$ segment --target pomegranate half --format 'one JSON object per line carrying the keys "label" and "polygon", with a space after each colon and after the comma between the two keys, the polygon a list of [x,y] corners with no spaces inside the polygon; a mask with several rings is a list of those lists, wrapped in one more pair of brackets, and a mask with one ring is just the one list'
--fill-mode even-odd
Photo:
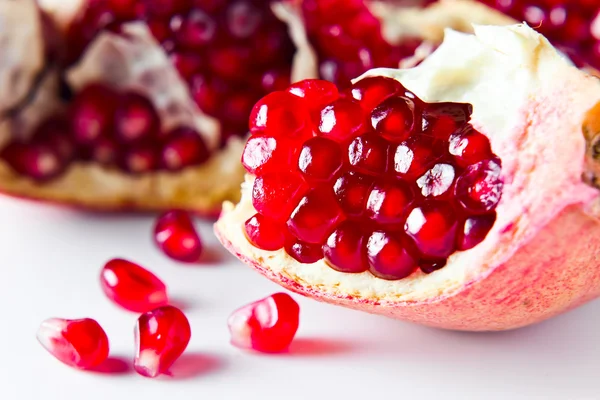
{"label": "pomegranate half", "polygon": [[[367,210],[357,218],[328,195],[309,195],[289,206],[291,214],[269,220],[253,206],[277,192],[278,185],[256,191],[255,176],[249,173],[243,186],[240,204],[226,203],[214,230],[225,247],[263,275],[289,289],[317,300],[441,328],[476,331],[513,329],[541,321],[600,296],[600,231],[594,145],[599,127],[600,80],[574,67],[542,36],[525,25],[504,26],[476,26],[474,35],[447,30],[443,44],[419,66],[411,69],[376,69],[368,72],[347,91],[340,92],[341,102],[360,102],[355,90],[368,77],[388,77],[398,81],[407,92],[399,97],[413,99],[409,92],[427,104],[443,102],[471,104],[469,127],[487,137],[492,147],[485,151],[485,140],[473,140],[475,151],[470,153],[469,140],[451,150],[455,167],[476,154],[497,155],[501,192],[494,223],[480,225],[481,238],[465,245],[461,230],[443,225],[457,218],[457,181],[454,191],[434,189],[448,186],[443,174],[424,175],[416,181],[422,196],[451,196],[435,200],[452,203],[447,212],[422,211],[419,218],[393,213],[397,209],[380,204],[375,216],[394,217],[385,221],[364,216],[374,209],[367,203]],[[311,131],[285,128],[306,135],[331,139],[344,149],[343,169],[362,167],[370,177],[380,178],[389,171],[377,163],[382,153],[374,143],[402,130],[408,118],[394,113],[381,131],[379,118],[372,118],[373,127],[354,122],[335,102],[311,119]],[[385,223],[385,230],[413,240],[409,246],[391,246],[389,252],[363,255],[370,250],[361,234]],[[406,265],[414,262],[409,257],[421,260],[402,276],[376,275],[362,264],[390,267],[389,260],[400,260]],[[317,183],[307,177],[301,155],[298,174],[303,181],[280,183],[292,202],[296,200],[294,184],[317,188]],[[421,134],[434,125],[433,135],[449,126],[443,116],[411,129]],[[363,131],[371,132],[370,144],[363,141],[360,147],[362,156],[354,159],[356,147],[344,147]],[[331,95],[329,90],[305,91],[301,94],[315,104]],[[468,194],[486,193],[488,181],[482,178],[467,189]],[[270,116],[278,107],[265,107],[266,98],[258,106],[259,116]],[[283,140],[282,148],[299,149],[297,136]],[[250,120],[256,129],[252,137],[269,134],[261,131],[263,118]],[[353,183],[345,198],[356,199],[360,183]],[[303,246],[290,247],[285,244],[291,232],[292,240],[306,239]],[[325,156],[319,158],[328,162],[315,164],[321,173],[332,165]],[[319,198],[321,207],[309,207],[312,196]],[[258,203],[256,193],[267,193]],[[276,248],[280,250],[262,250],[255,246]],[[412,113],[425,121],[425,113]],[[335,151],[324,149],[324,154],[335,155]],[[423,160],[419,152],[413,152],[417,160]],[[407,199],[397,193],[391,199]],[[277,225],[290,216],[287,224]]]}

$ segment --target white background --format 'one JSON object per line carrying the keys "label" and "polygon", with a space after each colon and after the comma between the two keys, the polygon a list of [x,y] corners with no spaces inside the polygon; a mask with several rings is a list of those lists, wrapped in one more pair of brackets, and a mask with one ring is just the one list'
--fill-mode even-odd
{"label": "white background", "polygon": [[[229,345],[226,319],[230,312],[239,306],[279,290],[276,286],[241,264],[218,246],[209,223],[198,223],[210,258],[204,264],[195,266],[180,265],[165,258],[153,247],[150,237],[153,216],[89,214],[22,201],[0,198],[0,298],[3,302],[0,317],[0,400],[107,399],[170,399],[245,399],[562,399],[585,400],[600,398],[600,303],[596,302],[540,325],[512,332],[480,334],[439,331],[319,303],[295,296],[301,307],[301,327],[289,354],[270,356],[242,352]],[[193,337],[187,352],[173,367],[173,376],[152,380],[135,375],[129,366],[133,351],[133,329],[136,315],[119,309],[104,298],[98,284],[98,272],[104,262],[113,257],[124,257],[137,261],[153,271],[166,282],[175,303],[183,307],[191,322]],[[97,319],[106,330],[111,341],[112,373],[80,372],[64,366],[47,354],[35,340],[35,333],[40,321],[53,316],[74,318],[89,317]]]}

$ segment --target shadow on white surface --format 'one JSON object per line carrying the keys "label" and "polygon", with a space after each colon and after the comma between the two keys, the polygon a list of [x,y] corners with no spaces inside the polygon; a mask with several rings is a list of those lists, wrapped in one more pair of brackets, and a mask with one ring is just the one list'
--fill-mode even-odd
{"label": "shadow on white surface", "polygon": [[131,360],[121,357],[110,357],[97,367],[90,371],[90,372],[102,374],[119,375],[125,374],[133,372],[131,365]]}
{"label": "shadow on white surface", "polygon": [[281,354],[281,356],[300,357],[330,357],[336,355],[355,352],[361,344],[357,342],[353,342],[341,339],[334,339],[310,337],[298,337],[293,342],[290,347],[288,352]]}
{"label": "shadow on white surface", "polygon": [[224,359],[213,354],[196,352],[191,351],[183,354],[170,369],[168,378],[172,380],[185,380],[205,377],[214,373],[220,372],[226,365]]}

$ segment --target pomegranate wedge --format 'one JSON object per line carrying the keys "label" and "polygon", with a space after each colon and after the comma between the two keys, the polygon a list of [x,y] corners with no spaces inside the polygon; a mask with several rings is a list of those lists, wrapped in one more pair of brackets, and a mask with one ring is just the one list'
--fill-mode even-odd
{"label": "pomegranate wedge", "polygon": [[[262,148],[291,179],[270,179],[271,172],[252,169],[242,187],[242,200],[236,205],[227,202],[215,230],[222,243],[240,259],[274,281],[294,291],[322,301],[442,328],[477,331],[513,329],[541,321],[600,296],[600,225],[597,218],[596,160],[592,148],[600,133],[600,81],[571,65],[545,38],[524,24],[505,27],[476,26],[474,35],[448,31],[442,45],[418,67],[403,70],[375,69],[356,79],[353,86],[340,92],[339,99],[331,98],[331,90],[316,91],[327,101],[311,101],[290,109],[309,126],[300,133],[265,123],[252,134],[271,136],[278,145]],[[335,142],[308,152],[304,150],[317,137]],[[316,87],[319,81],[298,83],[288,91],[296,96],[299,87]],[[345,157],[342,167],[333,162],[340,150]],[[268,106],[286,111],[286,101]],[[257,104],[259,108],[274,97],[268,97]]]}

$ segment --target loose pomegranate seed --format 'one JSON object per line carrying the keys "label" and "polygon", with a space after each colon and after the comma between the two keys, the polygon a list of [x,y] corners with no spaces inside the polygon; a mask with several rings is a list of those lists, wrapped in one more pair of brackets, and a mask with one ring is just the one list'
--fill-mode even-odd
{"label": "loose pomegranate seed", "polygon": [[342,98],[337,100],[331,104],[322,109],[319,116],[318,129],[321,135],[333,140],[342,142],[358,135],[364,130],[366,125],[363,111],[359,104],[350,100]]}
{"label": "loose pomegranate seed", "polygon": [[402,239],[398,235],[394,235],[384,232],[379,231],[372,234],[368,240],[367,247],[370,270],[372,274],[383,279],[394,280],[405,278],[417,269],[417,260],[408,252],[407,247]]}
{"label": "loose pomegranate seed", "polygon": [[496,221],[496,213],[491,214],[467,217],[462,230],[459,233],[457,241],[459,250],[468,250],[473,248],[482,242],[486,237]]}
{"label": "loose pomegranate seed", "polygon": [[343,219],[343,214],[333,194],[330,190],[322,189],[317,189],[310,192],[302,199],[292,214],[288,222],[288,226],[293,235],[304,242],[313,243],[322,243],[323,241],[335,226],[339,222]]}
{"label": "loose pomegranate seed", "polygon": [[115,115],[115,137],[126,144],[130,144],[150,139],[157,135],[160,124],[160,119],[150,100],[140,94],[134,93],[127,93],[121,96]]}
{"label": "loose pomegranate seed", "polygon": [[285,224],[273,220],[260,214],[256,214],[245,222],[245,230],[248,240],[255,246],[261,249],[274,251],[283,248],[286,240],[286,228]]}
{"label": "loose pomegranate seed", "polygon": [[[491,151],[489,139],[469,126],[472,105],[453,103],[425,103],[395,80],[373,77],[358,82],[327,106],[337,94],[328,84],[315,80],[295,84],[287,90],[299,99],[308,99],[323,109],[311,109],[313,121],[320,125],[318,136],[298,134],[296,124],[291,124],[288,132],[280,120],[273,122],[276,132],[264,134],[271,126],[268,118],[255,118],[261,128],[249,140],[244,158],[247,170],[255,175],[251,200],[257,213],[246,222],[246,235],[253,245],[264,250],[283,250],[302,265],[323,260],[333,269],[347,273],[361,273],[367,271],[378,278],[390,280],[403,279],[419,269],[428,274],[444,267],[449,256],[457,251],[470,249],[483,241],[493,226],[503,187],[500,162]],[[272,110],[278,109],[270,97],[258,103]],[[333,118],[331,125],[323,131],[324,116]],[[373,116],[374,124],[365,123],[365,116]],[[286,156],[274,156],[275,151]]]}
{"label": "loose pomegranate seed", "polygon": [[172,171],[178,171],[187,167],[200,164],[208,160],[210,153],[204,141],[198,132],[190,128],[180,127],[166,134],[167,138],[161,152],[161,165],[166,169]]}
{"label": "loose pomegranate seed", "polygon": [[252,201],[253,205],[258,212],[272,219],[279,221],[283,221],[287,220],[298,203],[307,192],[308,188],[299,174],[287,172],[276,173],[260,176],[254,180]]}
{"label": "loose pomegranate seed", "polygon": [[137,373],[146,377],[153,378],[168,371],[173,364],[185,350],[191,337],[191,330],[188,320],[182,311],[172,306],[164,306],[145,313],[140,316],[135,327],[135,344],[136,352],[134,360],[134,367]]}
{"label": "loose pomegranate seed", "polygon": [[323,80],[313,79],[307,79],[294,84],[289,87],[288,92],[304,99],[308,107],[312,110],[320,110],[337,100],[339,96],[338,90],[335,84]]}
{"label": "loose pomegranate seed", "polygon": [[367,259],[367,253],[365,243],[366,240],[362,232],[352,222],[348,221],[340,225],[327,239],[323,247],[323,251],[326,261],[332,268],[341,272],[354,273],[358,273],[366,271],[369,266]]}
{"label": "loose pomegranate seed", "polygon": [[74,138],[78,144],[88,146],[92,145],[101,137],[107,136],[114,130],[113,118],[118,97],[110,88],[97,84],[86,86],[76,97],[71,107],[70,113],[71,127]]}
{"label": "loose pomegranate seed", "polygon": [[277,293],[270,296],[242,307],[232,313],[228,320],[228,325],[231,336],[231,343],[238,348],[268,353],[274,353],[281,352],[287,349],[293,340],[299,325],[299,306],[290,296],[284,293]]}
{"label": "loose pomegranate seed", "polygon": [[157,245],[167,256],[177,261],[191,263],[198,262],[202,254],[203,246],[199,236],[188,213],[184,211],[170,211],[161,215],[157,220],[154,231],[154,238]]}
{"label": "loose pomegranate seed", "polygon": [[45,321],[41,324],[37,332],[37,339],[44,348],[60,361],[69,366],[80,369],[90,369],[98,366],[107,359],[109,352],[109,344],[107,336],[103,329],[95,320],[89,319],[69,320],[56,318],[52,318]]}
{"label": "loose pomegranate seed", "polygon": [[367,77],[355,83],[350,90],[352,97],[359,102],[362,107],[369,112],[379,105],[388,98],[399,92],[405,90],[399,82],[394,79],[383,77]]}
{"label": "loose pomegranate seed", "polygon": [[328,139],[320,137],[315,137],[305,142],[300,153],[299,160],[299,168],[306,180],[315,182],[322,181],[326,182],[332,179],[336,173],[342,166],[343,161],[341,148],[337,143]]}
{"label": "loose pomegranate seed", "polygon": [[437,202],[431,202],[415,208],[411,211],[406,221],[405,230],[408,236],[412,238],[416,246],[424,256],[435,258],[446,258],[454,252],[454,244],[457,232],[457,223],[454,210],[448,204]]}
{"label": "loose pomegranate seed", "polygon": [[468,167],[462,175],[458,178],[455,190],[455,196],[466,211],[477,214],[487,213],[494,209],[498,204],[501,198],[503,184],[501,178],[501,168],[498,162],[492,160],[488,160]]}
{"label": "loose pomegranate seed", "polygon": [[101,272],[100,277],[101,287],[108,298],[125,309],[136,312],[145,312],[157,307],[167,305],[168,299],[165,284],[157,277],[149,271],[136,264],[126,260],[120,259],[113,259],[106,263]]}

